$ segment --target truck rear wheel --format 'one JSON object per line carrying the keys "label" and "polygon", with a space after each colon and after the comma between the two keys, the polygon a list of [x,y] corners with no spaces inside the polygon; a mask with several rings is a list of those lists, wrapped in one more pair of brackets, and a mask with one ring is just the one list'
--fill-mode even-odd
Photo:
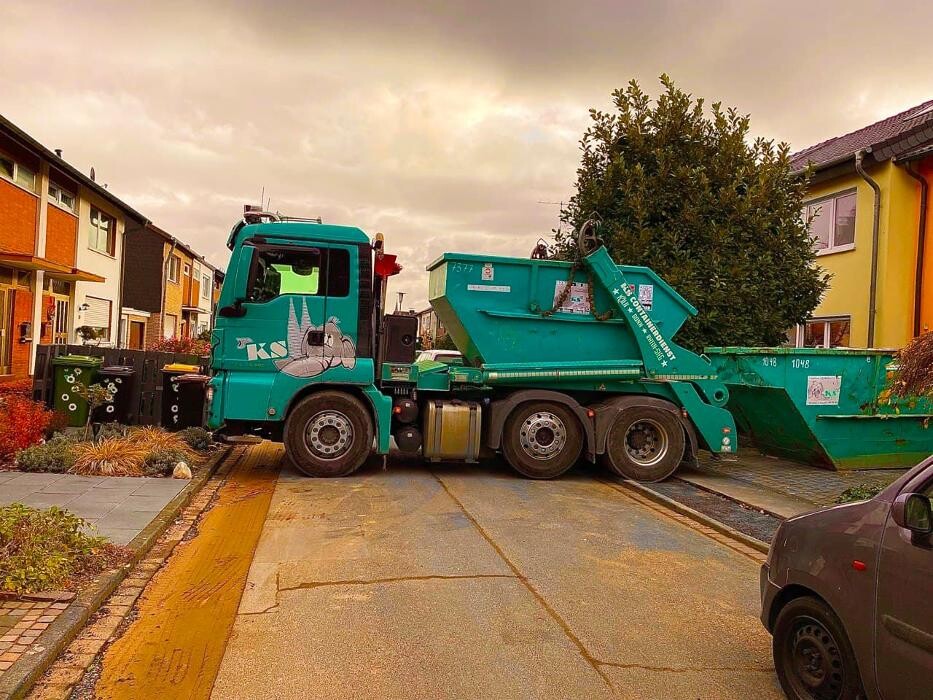
{"label": "truck rear wheel", "polygon": [[502,444],[503,453],[510,465],[523,476],[534,479],[550,479],[561,475],[574,465],[581,453],[583,442],[583,431],[576,416],[565,405],[549,402],[530,402],[518,406],[509,416],[505,423]]}
{"label": "truck rear wheel", "polygon": [[287,455],[293,464],[304,474],[314,477],[342,477],[350,474],[361,466],[369,454],[373,440],[373,426],[368,411],[361,401],[354,396],[334,391],[323,391],[304,398],[290,413],[285,423],[284,440]]}
{"label": "truck rear wheel", "polygon": [[678,419],[672,412],[653,406],[636,406],[622,410],[608,432],[605,452],[601,460],[617,475],[638,481],[652,482],[664,480],[677,469],[683,457],[686,442],[683,428]]}

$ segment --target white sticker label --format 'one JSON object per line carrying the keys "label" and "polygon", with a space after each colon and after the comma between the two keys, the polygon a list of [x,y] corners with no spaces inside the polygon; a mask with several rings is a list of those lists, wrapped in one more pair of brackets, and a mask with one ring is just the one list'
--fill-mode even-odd
{"label": "white sticker label", "polygon": [[825,405],[838,406],[841,392],[841,376],[808,376],[806,405]]}
{"label": "white sticker label", "polygon": [[653,284],[644,284],[638,286],[638,300],[642,307],[647,311],[651,310],[653,303],[653,290],[654,292]]}
{"label": "white sticker label", "polygon": [[[559,310],[565,312],[579,314],[589,314],[591,310],[590,307],[587,283],[579,283],[575,282],[571,284],[570,293],[564,301]],[[555,290],[553,303],[555,306],[566,287],[567,282],[558,280],[555,284]]]}
{"label": "white sticker label", "polygon": [[511,286],[492,285],[468,284],[466,288],[470,291],[497,292],[502,293],[507,293],[511,291]]}
{"label": "white sticker label", "polygon": [[494,266],[490,263],[484,263],[482,270],[482,281],[486,282],[494,280]]}

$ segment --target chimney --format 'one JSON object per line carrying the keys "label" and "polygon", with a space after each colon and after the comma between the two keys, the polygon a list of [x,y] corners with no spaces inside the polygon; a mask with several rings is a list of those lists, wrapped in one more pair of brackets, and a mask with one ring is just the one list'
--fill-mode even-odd
{"label": "chimney", "polygon": [[92,181],[96,181],[96,174],[93,165],[90,169],[90,178]]}
{"label": "chimney", "polygon": [[58,148],[54,150],[55,153],[58,158],[62,158],[62,153],[63,153],[62,149]]}

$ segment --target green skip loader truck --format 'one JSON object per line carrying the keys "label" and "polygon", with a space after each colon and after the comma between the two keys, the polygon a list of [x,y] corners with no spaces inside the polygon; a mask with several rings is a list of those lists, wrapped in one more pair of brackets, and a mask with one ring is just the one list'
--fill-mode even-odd
{"label": "green skip loader truck", "polygon": [[580,228],[576,262],[446,252],[429,265],[429,302],[465,358],[462,366],[431,361],[415,363],[417,317],[383,312],[387,279],[400,270],[378,234],[372,240],[358,228],[281,217],[247,207],[244,219],[233,228],[228,241],[232,256],[220,296],[212,346],[213,376],[208,389],[208,425],[221,436],[256,436],[284,443],[288,459],[307,476],[334,477],[352,474],[372,453],[387,454],[393,436],[400,451],[431,461],[478,461],[480,456],[500,451],[514,470],[531,479],[559,477],[584,454],[589,461],[600,460],[622,477],[648,481],[664,479],[700,449],[730,455],[737,449],[734,419],[725,408],[729,391],[707,359],[678,346],[672,338],[696,310],[649,268],[617,265],[596,237],[591,222]]}

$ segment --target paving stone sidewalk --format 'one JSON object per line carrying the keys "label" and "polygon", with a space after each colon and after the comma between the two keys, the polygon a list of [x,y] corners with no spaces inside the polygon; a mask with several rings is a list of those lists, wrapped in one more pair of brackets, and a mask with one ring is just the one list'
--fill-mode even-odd
{"label": "paving stone sidewalk", "polygon": [[771,491],[808,502],[816,506],[832,505],[845,489],[862,484],[886,486],[908,470],[904,469],[885,469],[838,471],[827,470],[763,455],[754,450],[741,450],[736,461],[717,460],[702,452],[699,458],[699,473],[726,477],[750,486]]}
{"label": "paving stone sidewalk", "polygon": [[17,502],[39,508],[59,506],[86,520],[95,527],[95,533],[104,536],[117,545],[126,545],[155,518],[158,514],[190,481],[182,479],[123,477],[89,477],[61,474],[10,472],[0,472],[0,506]]}

